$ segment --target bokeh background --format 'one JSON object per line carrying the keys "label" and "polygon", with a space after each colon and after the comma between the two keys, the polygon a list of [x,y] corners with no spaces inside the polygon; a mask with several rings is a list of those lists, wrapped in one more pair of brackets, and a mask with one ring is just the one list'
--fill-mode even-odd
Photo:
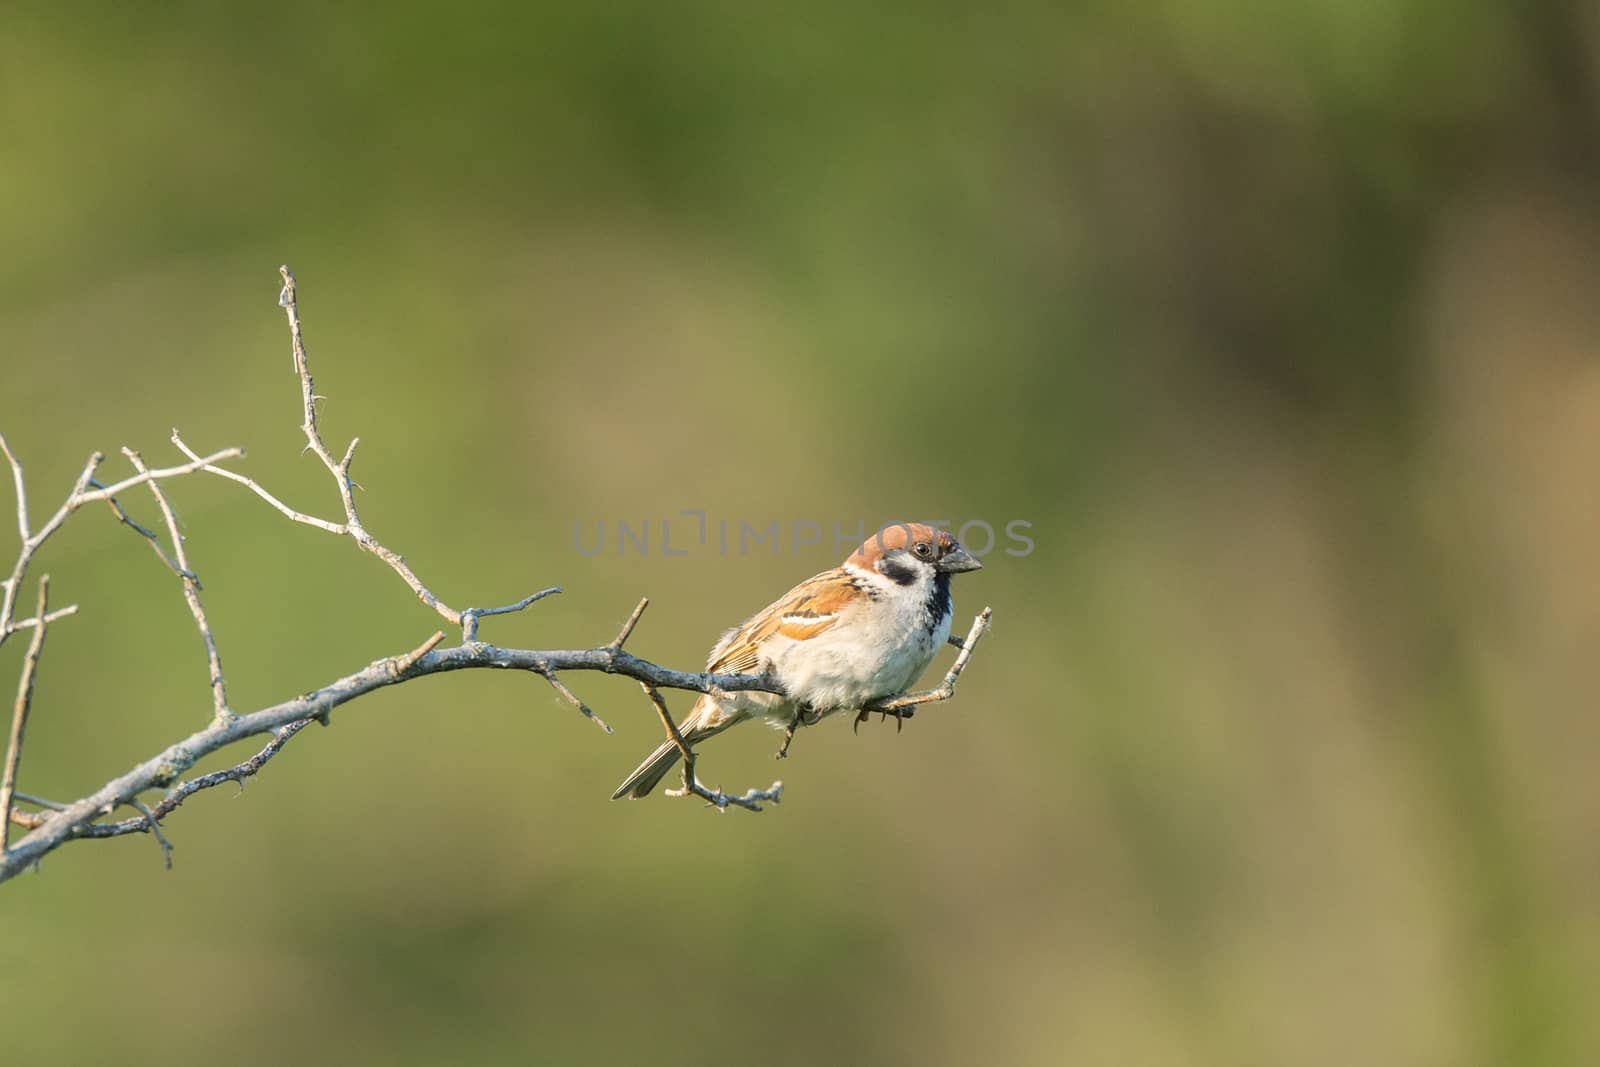
{"label": "bokeh background", "polygon": [[[955,700],[906,726],[810,730],[778,769],[771,734],[729,735],[707,751],[705,775],[733,789],[787,779],[781,807],[720,817],[679,800],[610,804],[608,791],[657,741],[658,725],[631,682],[569,678],[618,729],[606,738],[534,679],[488,672],[430,678],[364,699],[300,738],[247,789],[197,796],[169,819],[173,872],[148,837],[72,844],[0,890],[0,994],[14,1063],[833,1063],[1569,1065],[1600,1059],[1600,721],[1600,477],[1600,14],[1582,0],[970,5],[393,5],[369,11],[285,3],[8,5],[0,38],[0,424],[24,459],[41,514],[96,448],[170,461],[173,424],[198,448],[247,447],[241,468],[302,509],[332,516],[338,501],[302,442],[275,267],[294,266],[330,445],[360,434],[364,519],[450,603],[500,603],[554,582],[568,593],[484,628],[491,641],[537,648],[603,643],[644,593],[654,600],[632,647],[668,665],[697,666],[719,630],[835,558],[830,524],[909,518],[1029,522],[1035,550],[958,581],[959,626],[989,603],[997,621]],[[77,517],[37,564],[81,614],[51,631],[21,785],[75,798],[208,719],[203,658],[175,581],[106,511]],[[272,703],[420,642],[437,623],[380,563],[212,478],[172,485],[240,710]],[[822,522],[820,546],[663,557],[658,523],[688,507],[733,523]],[[653,523],[652,553],[576,552],[573,524]],[[24,642],[0,650],[8,688]]]}

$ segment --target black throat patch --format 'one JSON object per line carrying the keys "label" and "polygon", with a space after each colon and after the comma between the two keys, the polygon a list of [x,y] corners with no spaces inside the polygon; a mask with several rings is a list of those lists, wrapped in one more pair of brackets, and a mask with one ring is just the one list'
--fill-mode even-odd
{"label": "black throat patch", "polygon": [[924,607],[931,624],[936,625],[952,612],[951,573],[942,571],[937,573],[929,591]]}

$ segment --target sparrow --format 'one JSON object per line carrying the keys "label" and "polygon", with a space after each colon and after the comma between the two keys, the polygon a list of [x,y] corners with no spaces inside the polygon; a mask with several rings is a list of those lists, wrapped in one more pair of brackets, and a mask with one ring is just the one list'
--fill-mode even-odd
{"label": "sparrow", "polygon": [[[742,624],[726,632],[708,656],[707,671],[719,674],[766,674],[779,683],[785,695],[748,691],[700,696],[678,729],[690,747],[742,722],[756,718],[787,731],[907,691],[949,639],[952,616],[951,576],[983,566],[947,532],[925,524],[894,524],[873,535],[837,567],[811,577]],[[679,748],[669,739],[654,751],[615,791],[611,799],[646,796],[680,759]]]}

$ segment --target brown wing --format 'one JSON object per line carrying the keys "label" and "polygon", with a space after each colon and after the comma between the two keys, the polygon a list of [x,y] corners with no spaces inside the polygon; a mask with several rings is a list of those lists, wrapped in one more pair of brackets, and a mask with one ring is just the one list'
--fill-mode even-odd
{"label": "brown wing", "polygon": [[715,673],[753,673],[760,669],[760,647],[775,634],[795,640],[807,640],[827,631],[837,623],[843,610],[863,595],[847,572],[840,568],[817,575],[795,587],[774,603],[725,635],[712,652],[707,669]]}

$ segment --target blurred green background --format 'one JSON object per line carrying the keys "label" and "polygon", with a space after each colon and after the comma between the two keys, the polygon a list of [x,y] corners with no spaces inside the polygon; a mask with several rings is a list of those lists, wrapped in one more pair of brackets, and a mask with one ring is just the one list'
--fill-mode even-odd
{"label": "blurred green background", "polygon": [[[1593,777],[1600,752],[1600,479],[1600,15],[1584,2],[1205,3],[634,6],[8,5],[0,38],[0,424],[26,463],[38,516],[97,448],[171,462],[170,426],[200,450],[246,446],[241,468],[302,509],[333,517],[338,500],[303,443],[275,267],[293,265],[331,448],[359,433],[363,518],[451,604],[500,603],[554,582],[568,593],[483,628],[488,640],[529,647],[601,644],[647,593],[634,651],[673,666],[697,666],[721,629],[835,559],[828,523],[919,518],[1031,522],[1036,549],[957,582],[958,629],[985,603],[997,621],[955,700],[895,730],[830,723],[797,739],[781,807],[720,817],[681,800],[606,801],[660,732],[632,682],[568,679],[618,730],[606,738],[534,679],[484,671],[426,679],[364,699],[300,738],[247,789],[197,796],[169,819],[174,871],[147,837],[72,844],[0,890],[0,987],[8,1062],[271,1063],[1582,1064],[1600,1059],[1600,817]],[[99,508],[77,517],[36,565],[82,613],[51,631],[21,787],[74,798],[208,720],[203,658],[175,580]],[[239,710],[275,702],[420,642],[438,623],[380,563],[213,478],[173,484]],[[823,522],[822,545],[797,552],[580,555],[572,524],[659,521],[688,507],[734,522]],[[775,735],[753,730],[708,746],[704,776],[733,789],[770,782]],[[0,651],[7,693],[24,641]]]}

